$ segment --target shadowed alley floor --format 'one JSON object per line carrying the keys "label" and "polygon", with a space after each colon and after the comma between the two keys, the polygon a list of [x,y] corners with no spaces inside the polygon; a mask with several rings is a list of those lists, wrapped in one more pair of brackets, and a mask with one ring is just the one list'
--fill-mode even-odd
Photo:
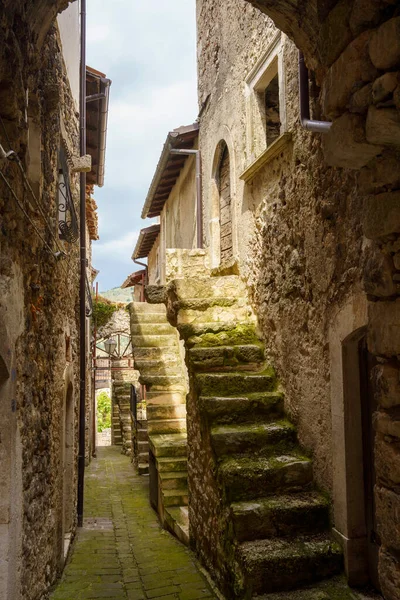
{"label": "shadowed alley floor", "polygon": [[[85,491],[85,513],[84,526],[78,533],[71,556],[60,582],[50,596],[50,600],[87,600],[102,599],[125,600],[204,600],[216,597],[205,578],[198,568],[191,552],[170,534],[162,529],[154,512],[150,507],[148,497],[148,478],[136,476],[129,458],[120,454],[120,447],[107,447],[98,449],[98,458],[93,460],[86,472]],[[374,594],[360,594],[348,588],[340,576],[303,590],[259,597],[268,600],[373,600],[381,597]]]}
{"label": "shadowed alley floor", "polygon": [[121,454],[118,446],[98,449],[98,458],[93,460],[86,472],[84,526],[78,533],[71,557],[60,582],[51,596],[51,600],[83,600],[106,598],[116,600],[158,600],[190,600],[215,598],[204,576],[200,573],[190,551],[161,527],[154,512],[150,507],[148,497],[148,478],[137,476],[129,459]]}

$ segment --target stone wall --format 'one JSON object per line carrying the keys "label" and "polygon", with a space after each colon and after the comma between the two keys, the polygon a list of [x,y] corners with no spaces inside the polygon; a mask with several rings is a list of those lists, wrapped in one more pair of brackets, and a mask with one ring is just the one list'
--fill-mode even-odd
{"label": "stone wall", "polygon": [[[17,153],[37,197],[43,214],[24,186],[21,173],[16,162],[2,161],[0,167],[10,185],[0,182],[0,364],[4,365],[0,379],[2,418],[0,449],[2,468],[0,531],[1,559],[9,559],[7,572],[3,566],[0,575],[0,596],[15,599],[38,600],[45,597],[46,590],[56,579],[64,560],[64,535],[75,526],[76,473],[79,387],[76,383],[79,335],[78,322],[78,294],[79,246],[58,242],[69,256],[58,262],[53,255],[58,250],[52,236],[58,237],[58,209],[57,205],[58,155],[62,137],[67,148],[79,155],[79,136],[78,123],[62,57],[58,32],[54,27],[46,36],[46,30],[57,9],[57,3],[42,2],[26,2],[22,12],[20,2],[4,3],[1,8],[1,27],[0,76],[2,81],[0,112],[6,132],[0,127],[0,142],[7,151],[10,147]],[[70,172],[71,187],[75,203],[79,195],[79,175]],[[65,465],[72,468],[67,487],[62,479]],[[19,209],[12,190],[25,210],[26,215]]]}
{"label": "stone wall", "polygon": [[[377,517],[381,542],[380,577],[385,598],[398,600],[399,565],[395,558],[399,541],[388,534],[398,500],[395,476],[399,454],[396,409],[400,401],[391,391],[398,387],[398,272],[399,196],[399,111],[398,101],[400,57],[398,42],[399,17],[394,2],[333,2],[322,11],[321,3],[309,2],[300,21],[298,3],[260,1],[251,3],[262,8],[294,37],[306,54],[308,65],[316,69],[310,76],[311,107],[313,118],[335,121],[327,137],[303,131],[299,123],[298,98],[297,47],[283,34],[277,56],[283,105],[281,136],[269,149],[249,108],[252,76],[256,77],[259,60],[268,57],[268,47],[274,48],[278,35],[270,18],[243,0],[230,0],[222,4],[213,0],[197,1],[199,101],[201,110],[200,139],[203,167],[204,231],[212,266],[219,264],[215,208],[220,142],[226,142],[230,154],[233,236],[233,250],[242,278],[247,282],[268,352],[286,390],[286,409],[298,426],[301,443],[313,453],[315,474],[320,485],[340,497],[333,459],[337,453],[352,452],[350,440],[347,447],[338,446],[332,400],[336,393],[331,371],[332,353],[340,351],[344,338],[335,338],[340,350],[329,346],[329,334],[344,306],[354,306],[350,322],[359,323],[357,298],[364,297],[366,321],[360,324],[367,328],[369,351],[379,359],[374,372],[381,395],[377,397],[379,411],[376,416]],[[316,15],[325,22],[318,27]]]}

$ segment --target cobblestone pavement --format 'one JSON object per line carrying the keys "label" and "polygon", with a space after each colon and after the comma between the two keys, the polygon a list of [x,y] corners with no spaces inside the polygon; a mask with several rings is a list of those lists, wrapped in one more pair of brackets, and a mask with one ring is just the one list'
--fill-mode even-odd
{"label": "cobblestone pavement", "polygon": [[199,570],[191,552],[160,526],[154,511],[150,508],[148,498],[148,479],[135,474],[129,459],[120,454],[120,448],[106,447],[98,449],[98,458],[93,460],[86,472],[84,526],[79,532],[69,561],[60,582],[50,596],[51,600],[80,600],[99,599],[128,600],[203,600],[216,598],[205,578]]}

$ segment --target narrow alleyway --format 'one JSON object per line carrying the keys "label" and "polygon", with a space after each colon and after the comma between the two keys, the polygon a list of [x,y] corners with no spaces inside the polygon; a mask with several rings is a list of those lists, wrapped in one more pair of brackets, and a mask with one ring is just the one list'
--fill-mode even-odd
{"label": "narrow alleyway", "polygon": [[128,457],[120,455],[120,447],[99,448],[97,459],[93,460],[86,473],[84,528],[79,531],[72,555],[61,581],[51,596],[51,600],[83,600],[106,598],[117,600],[158,600],[191,600],[216,598],[207,582],[196,566],[190,552],[166,531],[162,530],[148,500],[148,478],[136,476]]}

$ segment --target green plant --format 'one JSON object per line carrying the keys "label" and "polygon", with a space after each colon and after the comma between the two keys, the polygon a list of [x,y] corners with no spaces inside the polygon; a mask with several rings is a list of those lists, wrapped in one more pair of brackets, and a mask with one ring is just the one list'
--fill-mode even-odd
{"label": "green plant", "polygon": [[107,324],[112,317],[113,313],[117,311],[119,307],[115,304],[111,302],[104,298],[99,297],[97,300],[93,299],[93,320],[97,327],[100,328]]}
{"label": "green plant", "polygon": [[97,400],[97,431],[101,432],[105,429],[111,428],[111,399],[109,395],[104,391],[99,393]]}

